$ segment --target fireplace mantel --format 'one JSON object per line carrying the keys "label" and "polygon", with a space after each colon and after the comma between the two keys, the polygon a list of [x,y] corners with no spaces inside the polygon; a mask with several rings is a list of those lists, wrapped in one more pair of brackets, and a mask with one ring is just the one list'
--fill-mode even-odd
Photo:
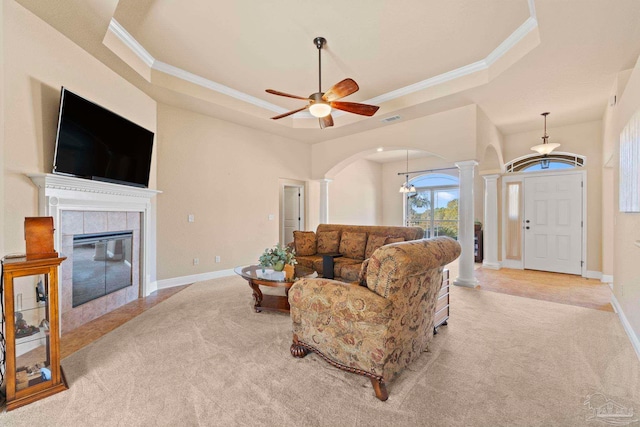
{"label": "fireplace mantel", "polygon": [[55,229],[54,238],[55,247],[59,250],[62,246],[61,235],[59,231],[61,227],[61,213],[66,210],[81,211],[116,211],[139,212],[143,214],[141,250],[141,264],[142,294],[146,296],[156,290],[155,273],[155,261],[156,255],[155,240],[155,214],[151,199],[162,191],[124,185],[53,174],[28,174],[29,179],[39,188],[39,216],[53,216]]}

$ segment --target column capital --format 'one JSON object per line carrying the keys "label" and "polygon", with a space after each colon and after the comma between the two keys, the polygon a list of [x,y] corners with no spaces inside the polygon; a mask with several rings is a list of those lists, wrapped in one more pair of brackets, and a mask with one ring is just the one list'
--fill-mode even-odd
{"label": "column capital", "polygon": [[456,167],[457,167],[460,169],[467,169],[472,168],[478,165],[478,162],[474,160],[469,160],[467,161],[463,161],[454,163]]}
{"label": "column capital", "polygon": [[329,183],[333,181],[333,179],[329,178],[323,178],[319,179],[313,180],[320,183]]}
{"label": "column capital", "polygon": [[502,175],[498,174],[490,174],[486,175],[481,175],[485,180],[486,181],[490,181],[497,180]]}

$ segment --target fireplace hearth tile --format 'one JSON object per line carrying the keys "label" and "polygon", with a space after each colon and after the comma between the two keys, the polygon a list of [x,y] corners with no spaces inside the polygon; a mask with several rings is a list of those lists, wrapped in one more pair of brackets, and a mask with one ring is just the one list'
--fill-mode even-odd
{"label": "fireplace hearth tile", "polygon": [[127,229],[127,216],[126,212],[108,212],[108,224],[107,231],[121,231]]}
{"label": "fireplace hearth tile", "polygon": [[84,214],[84,234],[103,232],[107,230],[107,212],[86,211]]}
{"label": "fireplace hearth tile", "polygon": [[61,212],[61,232],[63,236],[68,235],[79,234],[83,234],[84,224],[84,217],[83,212],[79,211],[65,211],[67,210]]}
{"label": "fireplace hearth tile", "polygon": [[61,282],[61,308],[62,314],[72,310],[72,280],[68,279]]}
{"label": "fireplace hearth tile", "polygon": [[140,216],[141,216],[140,212],[127,212],[127,229],[132,230],[140,230]]}

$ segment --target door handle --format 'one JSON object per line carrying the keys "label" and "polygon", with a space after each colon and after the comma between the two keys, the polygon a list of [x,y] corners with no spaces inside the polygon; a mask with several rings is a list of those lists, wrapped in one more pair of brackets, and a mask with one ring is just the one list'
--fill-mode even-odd
{"label": "door handle", "polygon": [[527,226],[524,228],[528,230],[531,228],[528,226]]}
{"label": "door handle", "polygon": [[526,220],[525,223],[530,223],[530,220]]}

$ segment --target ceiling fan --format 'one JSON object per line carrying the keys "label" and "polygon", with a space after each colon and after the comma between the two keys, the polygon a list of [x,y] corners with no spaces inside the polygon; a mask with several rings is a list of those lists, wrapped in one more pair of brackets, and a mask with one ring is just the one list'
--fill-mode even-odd
{"label": "ceiling fan", "polygon": [[272,119],[277,120],[307,109],[313,116],[318,118],[321,129],[335,125],[331,114],[332,109],[342,110],[348,112],[366,116],[373,116],[380,107],[371,105],[359,103],[336,101],[358,91],[359,87],[353,79],[349,78],[343,80],[332,87],[326,92],[322,93],[321,78],[321,50],[326,43],[326,39],[322,37],[316,37],[313,41],[318,50],[319,74],[319,81],[318,92],[312,94],[308,97],[303,97],[289,94],[271,89],[267,89],[266,92],[272,94],[297,99],[306,100],[310,101],[307,106],[272,117]]}

